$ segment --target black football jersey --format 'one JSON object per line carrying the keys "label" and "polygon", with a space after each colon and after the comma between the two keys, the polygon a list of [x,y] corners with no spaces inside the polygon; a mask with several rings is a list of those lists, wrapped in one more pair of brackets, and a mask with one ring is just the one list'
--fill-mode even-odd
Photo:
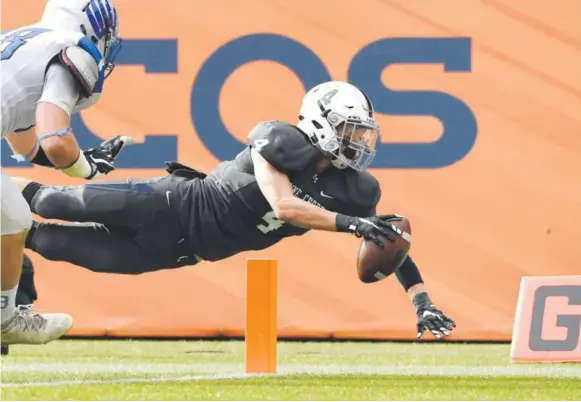
{"label": "black football jersey", "polygon": [[220,163],[205,179],[183,180],[174,177],[172,185],[172,199],[177,201],[177,209],[195,254],[209,261],[220,260],[242,251],[264,249],[286,237],[301,235],[309,231],[278,220],[256,182],[250,149],[255,148],[271,165],[288,176],[292,184],[295,196],[319,207],[347,215],[365,217],[375,215],[375,209],[380,197],[380,188],[378,182],[371,174],[350,169],[341,170],[332,168],[317,174],[316,165],[322,154],[310,142],[306,135],[295,126],[281,121],[269,121],[258,124],[250,133],[248,147],[233,160]]}

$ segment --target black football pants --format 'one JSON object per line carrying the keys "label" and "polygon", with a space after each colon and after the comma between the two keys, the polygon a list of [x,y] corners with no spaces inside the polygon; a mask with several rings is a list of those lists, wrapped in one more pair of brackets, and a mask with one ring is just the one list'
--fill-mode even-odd
{"label": "black football pants", "polygon": [[131,179],[119,181],[93,183],[77,186],[51,186],[34,183],[28,185],[23,193],[33,212],[44,218],[66,221],[75,223],[36,223],[28,234],[26,247],[38,253],[48,260],[68,262],[95,272],[125,274],[138,274],[196,264],[194,253],[187,249],[178,216],[169,206],[170,188],[170,176],[151,179]]}

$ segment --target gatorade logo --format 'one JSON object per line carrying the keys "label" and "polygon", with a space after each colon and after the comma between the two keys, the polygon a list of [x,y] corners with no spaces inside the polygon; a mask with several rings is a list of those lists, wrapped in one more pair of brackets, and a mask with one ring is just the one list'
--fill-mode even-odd
{"label": "gatorade logo", "polygon": [[513,361],[581,361],[581,276],[564,276],[560,277],[531,277],[522,279],[512,341],[511,357]]}
{"label": "gatorade logo", "polygon": [[[541,286],[535,290],[532,312],[531,326],[529,340],[529,346],[532,351],[573,351],[579,346],[581,329],[581,314],[559,314],[554,312],[562,311],[566,312],[566,306],[581,306],[581,285],[562,285],[560,286]],[[552,303],[560,303],[549,311],[548,307]],[[567,333],[563,339],[559,339],[563,333]]]}

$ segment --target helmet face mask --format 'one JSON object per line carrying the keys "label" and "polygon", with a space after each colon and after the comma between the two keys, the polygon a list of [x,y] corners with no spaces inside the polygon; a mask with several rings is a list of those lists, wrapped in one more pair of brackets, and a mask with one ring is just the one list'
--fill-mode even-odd
{"label": "helmet face mask", "polygon": [[331,159],[335,167],[345,165],[357,171],[363,171],[370,165],[374,158],[376,153],[375,147],[379,136],[379,128],[377,124],[363,123],[359,121],[347,120],[336,127],[337,134],[336,141],[340,144],[335,153],[336,159]]}
{"label": "helmet face mask", "polygon": [[104,58],[104,76],[105,80],[113,71],[115,66],[115,59],[122,47],[122,38],[118,35],[114,37],[110,32],[105,42],[103,58]]}
{"label": "helmet face mask", "polygon": [[358,171],[363,171],[371,164],[376,153],[375,149],[380,133],[379,126],[374,117],[373,107],[368,97],[360,90],[354,86],[345,82],[334,81],[321,84],[307,92],[304,98],[300,113],[298,127],[308,135],[314,145],[329,158],[334,167],[340,169],[351,168]]}

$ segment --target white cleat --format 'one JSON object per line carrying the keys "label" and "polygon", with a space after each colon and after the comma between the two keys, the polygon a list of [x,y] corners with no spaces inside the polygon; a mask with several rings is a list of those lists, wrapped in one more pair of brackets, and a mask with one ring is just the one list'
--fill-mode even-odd
{"label": "white cleat", "polygon": [[11,320],[1,326],[0,338],[2,345],[17,344],[45,344],[59,338],[65,334],[71,329],[73,321],[71,316],[64,314],[40,314],[33,311],[30,305],[21,305],[17,307],[15,314]]}

